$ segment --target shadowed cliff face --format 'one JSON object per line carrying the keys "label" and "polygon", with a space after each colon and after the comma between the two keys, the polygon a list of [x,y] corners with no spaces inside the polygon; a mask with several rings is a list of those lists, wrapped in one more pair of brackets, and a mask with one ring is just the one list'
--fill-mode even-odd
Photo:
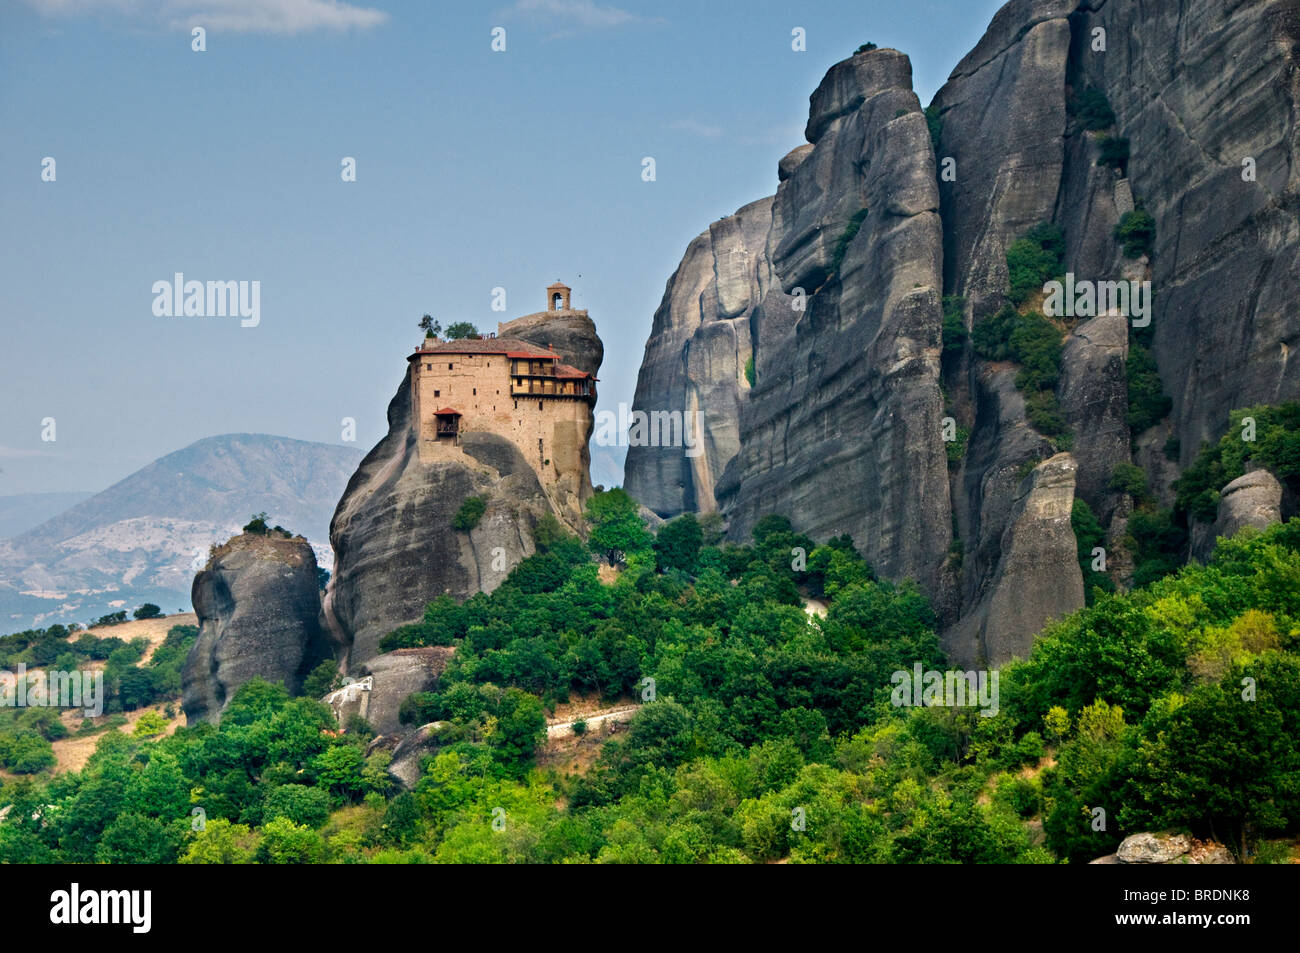
{"label": "shadowed cliff face", "polygon": [[[1293,303],[1300,295],[1300,239],[1294,170],[1300,2],[1011,0],[956,69],[933,103],[942,123],[936,156],[911,91],[907,58],[892,49],[859,54],[833,67],[812,97],[805,144],[781,161],[763,255],[755,242],[766,201],[742,208],[739,228],[712,230],[694,241],[660,304],[638,384],[636,407],[685,408],[689,393],[714,395],[718,407],[705,416],[707,473],[732,538],[743,539],[760,515],[780,512],[817,539],[847,531],[883,576],[916,578],[935,602],[954,657],[997,664],[1027,651],[1041,623],[1083,604],[1068,511],[1077,491],[1105,521],[1124,516],[1124,500],[1107,486],[1134,446],[1158,493],[1174,478],[1159,448],[1177,437],[1185,467],[1203,441],[1221,435],[1231,408],[1300,397],[1300,372],[1291,358],[1300,330]],[[1065,237],[1065,271],[1091,281],[1151,281],[1153,350],[1173,410],[1170,419],[1140,435],[1129,432],[1126,372],[1131,342],[1124,316],[1086,318],[1065,325],[1057,400],[1073,438],[1073,454],[1063,457],[1029,424],[1014,365],[980,360],[969,347],[946,364],[939,396],[939,296],[962,296],[967,330],[1002,307],[1009,287],[1006,248],[1041,221],[1059,225]],[[678,452],[650,448],[628,452],[627,486],[661,516],[712,508],[698,473]],[[715,325],[726,324],[743,368],[740,320],[745,324],[757,371],[753,389],[736,383],[730,359],[687,368]],[[1151,258],[1126,259],[1112,232],[1135,197],[1155,219],[1156,240]],[[722,261],[746,261],[746,308],[730,312],[712,286]],[[1090,86],[1103,91],[1117,115],[1113,129],[1089,132],[1077,118],[1077,98]],[[935,432],[946,413],[970,430],[966,452],[950,479]],[[1130,159],[1123,169],[1097,163],[1105,135],[1130,139]],[[947,554],[953,527],[960,537],[961,563]],[[953,159],[955,176],[936,182],[943,159]],[[806,295],[804,311],[791,306],[797,288]],[[1027,603],[1024,592],[1052,594]]]}
{"label": "shadowed cliff face", "polygon": [[[423,464],[419,458],[416,427],[412,417],[409,375],[405,375],[388,409],[389,432],[365,457],[338,503],[330,530],[336,563],[320,617],[341,661],[352,671],[379,654],[379,641],[396,627],[419,620],[429,602],[444,594],[462,600],[477,592],[492,592],[520,560],[534,553],[533,529],[544,514],[551,513],[577,532],[583,502],[592,492],[584,452],[582,472],[575,477],[578,492],[556,500],[547,495],[530,464],[510,440],[485,431],[462,433],[459,453],[449,453]],[[590,319],[561,314],[555,325],[534,315],[503,326],[503,332],[543,345],[554,344],[571,364],[595,373],[604,352]],[[464,501],[473,495],[486,499],[487,508],[476,527],[467,532],[454,530],[452,521]]]}

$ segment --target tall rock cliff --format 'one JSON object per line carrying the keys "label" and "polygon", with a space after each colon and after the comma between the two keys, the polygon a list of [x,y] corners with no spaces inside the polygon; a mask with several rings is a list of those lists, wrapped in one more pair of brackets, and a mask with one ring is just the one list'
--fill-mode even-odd
{"label": "tall rock cliff", "polygon": [[[762,514],[783,513],[801,530],[820,537],[849,532],[881,572],[920,579],[930,593],[939,594],[950,533],[945,455],[940,436],[939,352],[941,277],[941,236],[933,157],[924,116],[911,86],[911,62],[893,49],[856,55],[833,68],[812,97],[806,145],[789,154],[779,165],[777,195],[746,206],[692,242],[657,311],[633,407],[646,412],[700,411],[706,451],[693,459],[680,447],[630,448],[627,467],[628,490],[661,516],[721,508],[733,538],[743,539]],[[752,357],[754,382],[751,389],[745,367]]]}
{"label": "tall rock cliff", "polygon": [[[458,453],[421,462],[418,422],[413,420],[410,375],[405,374],[388,409],[389,432],[364,458],[339,501],[329,532],[337,563],[324,600],[321,620],[346,668],[354,671],[380,653],[379,641],[396,627],[419,620],[428,602],[443,594],[459,599],[495,589],[521,559],[534,553],[533,529],[544,514],[551,513],[576,532],[582,504],[591,492],[584,439],[581,473],[575,474],[579,491],[572,498],[556,499],[543,488],[533,467],[512,441],[485,430],[461,434]],[[501,326],[501,334],[521,338],[542,347],[553,346],[573,365],[594,373],[603,358],[603,348],[590,319],[562,313],[550,319],[533,315]],[[468,497],[485,498],[487,507],[474,529],[454,530],[452,520]]]}
{"label": "tall rock cliff", "polygon": [[686,511],[709,512],[717,509],[716,482],[740,448],[740,407],[749,386],[745,368],[753,356],[752,324],[758,305],[774,283],[766,252],[773,200],[769,197],[748,205],[716,223],[691,242],[681,264],[670,279],[655,317],[633,400],[635,409],[685,412],[698,422],[704,438],[700,452],[688,456],[683,447],[639,445],[628,448],[625,485],[628,492],[660,516],[671,517]]}
{"label": "tall rock cliff", "polygon": [[[932,105],[936,150],[911,90],[907,58],[893,49],[860,53],[832,68],[811,98],[805,144],[781,161],[762,255],[757,239],[768,200],[746,205],[728,231],[715,226],[691,245],[658,310],[635,397],[637,409],[685,409],[690,395],[713,394],[703,463],[662,447],[628,452],[627,487],[662,516],[718,506],[738,539],[766,512],[782,513],[815,538],[847,531],[885,577],[914,577],[935,601],[952,655],[996,664],[1026,650],[1042,621],[1083,604],[1072,534],[1060,531],[1077,492],[1103,519],[1122,518],[1124,499],[1108,488],[1116,464],[1139,461],[1164,499],[1173,475],[1161,449],[1176,442],[1186,467],[1203,441],[1221,435],[1231,408],[1300,397],[1300,370],[1289,360],[1300,338],[1300,318],[1290,304],[1300,292],[1295,154],[1300,2],[1013,0],[998,12],[976,47],[958,64]],[[967,332],[1002,307],[1009,291],[1008,246],[1043,221],[1061,227],[1065,270],[1084,281],[1151,281],[1154,303],[1142,343],[1151,349],[1173,408],[1169,419],[1136,434],[1129,427],[1128,363],[1134,338],[1122,313],[1063,322],[1061,371],[1055,394],[1073,443],[1068,465],[1047,465],[1066,442],[1046,438],[1030,424],[1014,363],[983,360],[968,346],[938,367],[940,296],[956,297]],[[1153,216],[1156,236],[1150,254],[1127,258],[1113,231],[1134,205]],[[969,443],[950,476],[935,433],[947,413],[969,431]],[[716,289],[729,261],[746,263],[744,308],[727,307]],[[1098,92],[1113,106],[1114,122],[1086,129],[1079,103]],[[1057,600],[1019,606],[1010,587],[1052,588]],[[736,376],[747,336],[756,374],[752,389]],[[729,354],[689,369],[691,351]],[[735,348],[708,348],[723,324]],[[1105,159],[1125,139],[1127,160]],[[711,501],[699,472],[713,481]]]}

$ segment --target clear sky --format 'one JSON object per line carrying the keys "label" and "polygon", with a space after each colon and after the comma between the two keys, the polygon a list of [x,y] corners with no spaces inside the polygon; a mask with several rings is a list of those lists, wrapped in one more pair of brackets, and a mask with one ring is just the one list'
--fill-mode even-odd
{"label": "clear sky", "polygon": [[[712,221],[775,190],[777,159],[801,143],[810,94],[829,67],[868,40],[908,52],[923,105],[978,39],[1002,0],[847,0],[840,2],[557,0],[476,3],[315,0],[4,0],[0,19],[0,493],[102,489],[151,460],[203,437],[226,432],[262,432],[339,444],[342,418],[355,418],[357,445],[369,449],[385,432],[385,409],[404,372],[421,313],[495,330],[496,322],[544,308],[544,286],[559,277],[574,288],[574,307],[588,308],[606,345],[600,407],[630,401],[652,314],[688,242]],[[238,317],[155,317],[153,284],[178,272],[190,279],[260,281],[260,324],[243,328]],[[341,181],[342,158],[356,159],[356,182]],[[191,50],[194,26],[206,29],[206,52]],[[493,27],[505,28],[506,52],[491,50]],[[506,313],[490,308],[495,287],[506,288]],[[656,181],[642,181],[642,158],[656,159]],[[806,52],[790,48],[795,27],[806,30]],[[55,159],[55,182],[41,181],[44,157]],[[44,418],[54,418],[54,442],[42,440]]]}

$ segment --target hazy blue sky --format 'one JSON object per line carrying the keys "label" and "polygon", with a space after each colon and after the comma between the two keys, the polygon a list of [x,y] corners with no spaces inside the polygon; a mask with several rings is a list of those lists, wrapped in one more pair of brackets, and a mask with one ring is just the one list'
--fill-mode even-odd
{"label": "hazy blue sky", "polygon": [[[588,308],[606,345],[600,406],[630,401],[653,312],[688,242],[712,221],[775,190],[777,159],[801,142],[809,95],[829,67],[867,40],[909,52],[923,104],[977,40],[1002,0],[650,3],[616,0],[521,0],[512,4],[293,0],[8,0],[0,9],[0,368],[0,493],[101,489],[155,458],[207,435],[258,431],[338,444],[344,416],[357,420],[357,445],[369,449],[384,433],[384,416],[425,312],[495,330],[496,322],[544,308],[544,286],[559,277],[574,288],[574,306]],[[189,279],[261,281],[261,324],[242,328],[238,318],[155,317],[152,284],[177,272]],[[344,156],[356,157],[357,182],[340,181]],[[508,312],[491,311],[491,290],[506,288]],[[206,52],[191,51],[192,26],[206,28]],[[506,53],[489,49],[495,26],[506,28]],[[57,181],[41,182],[42,159],[56,159]],[[655,183],[640,178],[644,155],[658,163]],[[794,27],[806,29],[807,52],[790,49]],[[56,419],[56,441],[40,439],[46,417]]]}

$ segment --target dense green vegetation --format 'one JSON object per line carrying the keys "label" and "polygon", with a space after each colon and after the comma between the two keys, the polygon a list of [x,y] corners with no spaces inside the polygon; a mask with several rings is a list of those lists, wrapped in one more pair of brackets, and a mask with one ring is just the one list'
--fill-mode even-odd
{"label": "dense green vegetation", "polygon": [[1300,403],[1292,402],[1277,406],[1255,406],[1232,411],[1227,431],[1217,443],[1203,446],[1197,458],[1175,484],[1177,506],[1200,520],[1212,520],[1216,515],[1220,491],[1224,485],[1245,474],[1252,464],[1267,467],[1275,476],[1289,484],[1293,492],[1300,490]]}
{"label": "dense green vegetation", "polygon": [[[493,594],[434,602],[422,622],[390,635],[386,645],[455,644],[457,651],[434,692],[409,699],[407,718],[445,722],[415,790],[401,793],[386,772],[388,753],[364,754],[370,732],[360,723],[339,734],[327,707],[256,680],[240,689],[221,720],[156,738],[108,732],[84,770],[55,778],[6,780],[0,802],[15,806],[0,827],[0,860],[136,862],[764,862],[1082,862],[1110,851],[1127,832],[1176,828],[1219,838],[1239,852],[1300,827],[1300,750],[1300,520],[1221,544],[1214,560],[1126,595],[1096,593],[1094,604],[1046,630],[1030,659],[1002,668],[998,712],[986,718],[975,708],[893,706],[891,673],[944,667],[929,606],[913,586],[880,582],[846,536],[818,546],[777,516],[759,521],[750,545],[717,545],[713,528],[691,517],[665,524],[657,538],[630,532],[637,508],[621,491],[609,491],[588,512],[612,537],[586,545],[551,523],[538,526],[538,547]],[[584,724],[582,744],[601,746],[593,767],[572,775],[536,762],[547,706],[577,696],[642,706],[622,733]],[[593,558],[614,554],[625,567],[611,583],[602,582]],[[824,620],[803,612],[805,594],[829,603]]]}
{"label": "dense green vegetation", "polygon": [[[128,642],[116,637],[101,638],[74,628],[57,625],[48,628],[29,630],[0,638],[0,669],[16,677],[26,666],[28,683],[32,684],[35,671],[75,672],[88,669],[95,663],[103,662],[104,713],[119,713],[177,698],[181,688],[181,668],[198,631],[195,626],[173,625],[163,643],[157,647],[147,663],[139,664],[148,647],[144,638]],[[15,708],[11,699],[0,711],[0,766],[16,774],[34,774],[52,767],[56,761],[50,743],[68,736],[69,730],[52,707]],[[78,730],[91,734],[116,726],[107,720],[96,725],[87,719]]]}
{"label": "dense green vegetation", "polygon": [[[1012,360],[1021,366],[1016,377],[1016,386],[1025,396],[1027,416],[1032,426],[1044,436],[1060,440],[1068,434],[1064,417],[1055,395],[1055,387],[1059,378],[1062,349],[1061,332],[1052,322],[1036,311],[1021,313],[1008,304],[995,314],[975,325],[971,338],[976,353],[989,360]],[[1066,443],[1062,442],[1059,449],[1066,449]]]}
{"label": "dense green vegetation", "polygon": [[1046,282],[1061,275],[1064,267],[1064,236],[1060,227],[1049,223],[1041,223],[1030,230],[1024,237],[1013,242],[1006,250],[1006,256],[1010,285],[1008,297],[1018,308],[1040,292]]}
{"label": "dense green vegetation", "polygon": [[1122,174],[1126,174],[1130,153],[1130,143],[1128,139],[1123,137],[1107,137],[1101,139],[1099,143],[1099,154],[1095,165],[1112,167],[1119,170]]}
{"label": "dense green vegetation", "polygon": [[931,141],[937,157],[939,153],[943,127],[943,118],[937,105],[933,103],[925,108],[924,112]]}
{"label": "dense green vegetation", "polygon": [[487,502],[485,498],[477,496],[471,496],[464,500],[452,520],[453,528],[460,531],[468,532],[476,527],[487,509]]}
{"label": "dense green vegetation", "polygon": [[1168,415],[1172,407],[1172,399],[1165,394],[1155,359],[1142,339],[1135,333],[1131,333],[1126,368],[1128,403],[1127,422],[1134,437],[1143,432]]}
{"label": "dense green vegetation", "polygon": [[1095,86],[1088,86],[1076,97],[1070,101],[1071,110],[1079,119],[1084,129],[1098,131],[1109,128],[1115,124],[1116,116],[1104,92]]}
{"label": "dense green vegetation", "polygon": [[[1137,258],[1143,255],[1149,256],[1153,254],[1156,231],[1155,219],[1144,209],[1140,207],[1123,215],[1114,230],[1114,237],[1122,244],[1124,255],[1129,258]],[[1127,143],[1125,139],[1125,153],[1127,153]]]}

